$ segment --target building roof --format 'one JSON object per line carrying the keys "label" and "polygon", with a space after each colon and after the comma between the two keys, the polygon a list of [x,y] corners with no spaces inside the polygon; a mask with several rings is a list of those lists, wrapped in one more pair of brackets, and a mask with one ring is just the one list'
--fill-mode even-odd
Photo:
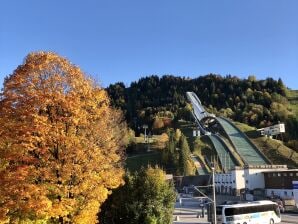
{"label": "building roof", "polygon": [[261,172],[263,173],[277,173],[275,172],[283,173],[298,172],[298,169],[289,169],[287,170],[269,170]]}

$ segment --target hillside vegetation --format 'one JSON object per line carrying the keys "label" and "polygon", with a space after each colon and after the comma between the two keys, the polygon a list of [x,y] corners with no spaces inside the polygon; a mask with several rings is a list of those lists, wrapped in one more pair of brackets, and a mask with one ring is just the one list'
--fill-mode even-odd
{"label": "hillside vegetation", "polygon": [[[198,144],[192,136],[192,127],[187,125],[183,127],[181,120],[193,122],[191,112],[192,108],[186,97],[186,91],[192,91],[197,94],[206,110],[219,116],[223,116],[232,119],[245,132],[268,158],[274,163],[286,163],[293,167],[297,165],[298,139],[298,91],[287,89],[281,79],[277,80],[270,78],[262,80],[257,80],[254,76],[250,76],[246,79],[242,79],[230,75],[225,77],[218,75],[210,74],[205,76],[201,76],[193,79],[168,75],[160,77],[154,75],[142,78],[126,87],[123,83],[115,83],[107,88],[113,106],[122,110],[129,125],[135,132],[137,137],[144,131],[142,127],[145,124],[149,126],[148,131],[154,134],[161,134],[166,132],[167,128],[180,129],[187,138],[190,148],[196,155],[201,156],[208,160],[212,159],[214,152],[208,152],[208,147],[202,150],[198,149]],[[283,142],[278,143],[275,140],[260,138],[254,129],[276,124],[283,121],[286,125],[286,132],[283,136]],[[159,157],[156,163],[159,164]]]}
{"label": "hillside vegetation", "polygon": [[292,90],[288,89],[287,92],[287,97],[290,104],[290,106],[289,104],[291,110],[296,116],[297,119],[298,115],[298,90]]}
{"label": "hillside vegetation", "polygon": [[213,113],[223,115],[237,121],[248,124],[255,127],[260,127],[269,126],[279,121],[286,122],[295,116],[288,101],[287,94],[287,90],[281,79],[277,81],[271,78],[263,80],[258,80],[253,76],[249,76],[248,79],[242,79],[230,76],[223,77],[219,75],[211,74],[192,79],[167,75],[161,77],[155,76],[151,76],[139,79],[137,82],[132,82],[130,86],[126,88],[123,83],[117,83],[109,86],[107,90],[111,97],[114,106],[123,110],[127,120],[132,128],[138,133],[138,127],[145,123],[151,127],[157,129],[161,127],[169,125],[173,120],[184,119],[189,119],[189,111],[191,108],[186,98],[186,91],[192,91],[196,93],[207,110]]}
{"label": "hillside vegetation", "polygon": [[[287,164],[290,168],[294,168],[297,167],[298,163],[298,153],[294,150],[288,147],[280,140],[276,139],[272,139],[264,136],[260,136],[260,133],[254,128],[245,124],[240,123],[236,122],[236,126],[246,134],[252,141],[267,157],[273,164]],[[279,139],[282,139],[282,136],[278,136]]]}

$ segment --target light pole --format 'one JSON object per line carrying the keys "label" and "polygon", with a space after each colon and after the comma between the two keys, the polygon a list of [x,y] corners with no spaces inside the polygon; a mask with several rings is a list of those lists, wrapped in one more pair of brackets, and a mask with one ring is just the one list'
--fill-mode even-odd
{"label": "light pole", "polygon": [[215,171],[215,169],[216,168],[212,167],[212,177],[213,193],[213,206],[214,220],[214,224],[217,224],[216,211],[216,202],[215,187],[215,173],[214,175]]}
{"label": "light pole", "polygon": [[[200,193],[205,197],[209,199],[213,205],[213,212],[214,222],[211,224],[217,224],[216,209],[216,203],[215,186],[215,168],[213,167],[211,167],[212,171],[212,183],[211,185],[203,186],[198,186],[196,187],[195,185],[194,189],[198,191]],[[212,188],[213,193],[213,197],[212,199],[205,194],[200,190],[199,191],[199,187],[210,187],[212,186],[213,190]],[[213,165],[214,167],[214,162]]]}
{"label": "light pole", "polygon": [[147,140],[147,136],[146,131],[148,127],[149,126],[145,124],[143,125],[144,133],[144,139],[145,143]]}

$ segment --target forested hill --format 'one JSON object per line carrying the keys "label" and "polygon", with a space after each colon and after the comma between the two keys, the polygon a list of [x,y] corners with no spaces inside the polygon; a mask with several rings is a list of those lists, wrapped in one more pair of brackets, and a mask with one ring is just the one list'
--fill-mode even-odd
{"label": "forested hill", "polygon": [[152,125],[156,119],[163,118],[167,118],[171,120],[184,119],[189,119],[189,112],[190,107],[186,98],[186,91],[192,91],[196,93],[207,110],[218,115],[223,115],[237,121],[245,123],[257,127],[269,126],[278,122],[290,122],[291,127],[297,121],[289,106],[286,96],[287,90],[281,79],[277,80],[270,78],[263,80],[256,80],[255,76],[250,76],[246,79],[241,79],[234,76],[223,76],[211,74],[192,79],[183,77],[178,77],[167,75],[160,77],[154,75],[140,79],[127,87],[122,83],[118,83],[111,85],[107,88],[114,106],[123,110],[130,125],[133,128],[144,123]]}

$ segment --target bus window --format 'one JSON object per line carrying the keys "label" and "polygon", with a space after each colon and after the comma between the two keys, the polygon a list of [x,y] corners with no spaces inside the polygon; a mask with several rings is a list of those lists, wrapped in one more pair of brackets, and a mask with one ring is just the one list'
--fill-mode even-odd
{"label": "bus window", "polygon": [[216,209],[216,215],[219,216],[220,215],[221,217],[222,213],[222,206],[217,206]]}
{"label": "bus window", "polygon": [[280,222],[281,221],[280,216],[280,211],[277,204],[270,201],[257,201],[259,202],[244,203],[240,204],[228,205],[223,205],[222,207],[223,211],[222,216],[223,223],[228,223],[226,222],[233,223],[268,223],[272,220],[276,223]]}

